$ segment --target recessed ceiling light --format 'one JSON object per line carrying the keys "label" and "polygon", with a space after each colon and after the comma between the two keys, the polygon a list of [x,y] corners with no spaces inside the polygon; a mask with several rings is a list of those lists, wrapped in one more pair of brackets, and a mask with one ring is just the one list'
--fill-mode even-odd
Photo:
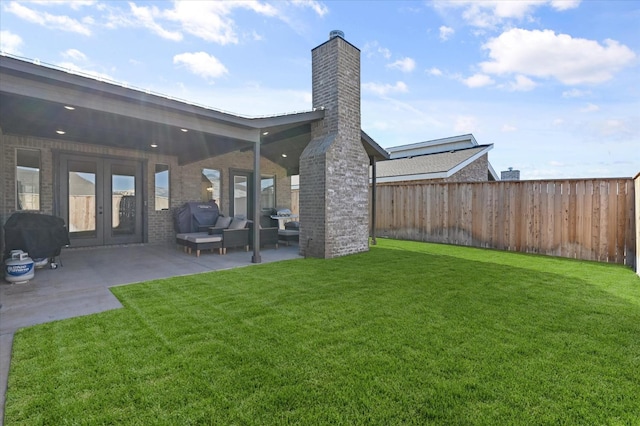
{"label": "recessed ceiling light", "polygon": [[287,158],[287,154],[284,154],[283,152],[282,156],[283,158]]}
{"label": "recessed ceiling light", "polygon": [[63,130],[56,130],[56,133],[60,135],[64,135],[66,132]]}
{"label": "recessed ceiling light", "polygon": [[67,105],[65,105],[64,108],[68,110],[75,110],[75,107]]}
{"label": "recessed ceiling light", "polygon": [[188,132],[188,129],[183,128],[179,129],[183,132]]}
{"label": "recessed ceiling light", "polygon": [[153,148],[157,148],[159,146],[155,143],[153,143],[149,145]]}

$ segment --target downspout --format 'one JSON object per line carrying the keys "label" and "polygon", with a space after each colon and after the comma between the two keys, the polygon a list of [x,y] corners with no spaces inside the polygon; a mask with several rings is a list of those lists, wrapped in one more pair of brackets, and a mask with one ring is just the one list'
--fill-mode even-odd
{"label": "downspout", "polygon": [[261,263],[260,244],[260,223],[261,207],[260,200],[261,188],[260,151],[260,147],[262,138],[261,135],[255,143],[254,150],[254,165],[253,176],[254,180],[253,185],[253,225],[252,229],[253,235],[253,253],[251,261],[253,263]]}
{"label": "downspout", "polygon": [[377,245],[376,234],[376,161],[375,156],[370,156],[370,161],[372,168],[372,186],[371,209],[371,229],[372,245]]}

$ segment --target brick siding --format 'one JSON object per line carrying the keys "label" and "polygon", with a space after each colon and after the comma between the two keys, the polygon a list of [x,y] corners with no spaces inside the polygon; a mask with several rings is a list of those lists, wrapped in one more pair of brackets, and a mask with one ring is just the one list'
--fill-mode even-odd
{"label": "brick siding", "polygon": [[336,37],[312,50],[312,77],[313,107],[326,109],[324,121],[312,124],[312,139],[300,158],[300,213],[301,221],[300,250],[302,255],[325,258],[330,258],[368,250],[368,171],[369,159],[360,141],[360,51],[340,37]]}
{"label": "brick siding", "polygon": [[[34,149],[40,151],[40,212],[46,214],[54,214],[54,193],[57,189],[54,180],[54,151],[94,156],[105,156],[146,162],[145,190],[146,198],[144,202],[147,217],[146,230],[148,243],[170,242],[174,237],[172,209],[186,202],[200,199],[201,169],[206,168],[221,170],[221,211],[227,213],[229,208],[229,174],[231,169],[253,172],[253,152],[235,152],[181,166],[176,157],[124,149],[57,140],[8,135],[3,134],[0,129],[0,175],[2,179],[0,191],[0,226],[4,225],[9,216],[16,211],[16,149]],[[272,175],[276,176],[276,200],[277,206],[289,207],[291,203],[290,178],[286,175],[286,170],[269,160],[261,158],[261,175]],[[170,209],[155,211],[155,164],[169,165],[170,187]],[[3,237],[0,245],[4,245]]]}

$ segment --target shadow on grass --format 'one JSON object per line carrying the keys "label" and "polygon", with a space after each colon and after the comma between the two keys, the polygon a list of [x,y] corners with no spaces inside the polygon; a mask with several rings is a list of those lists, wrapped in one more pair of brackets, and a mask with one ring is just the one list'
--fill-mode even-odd
{"label": "shadow on grass", "polygon": [[126,309],[24,329],[16,335],[6,411],[7,424],[119,423],[306,424],[485,424],[568,423],[591,424],[637,422],[640,346],[640,314],[637,291],[628,290],[627,272],[585,265],[579,270],[550,259],[468,249],[389,241],[365,253],[331,260],[301,259],[112,288]]}

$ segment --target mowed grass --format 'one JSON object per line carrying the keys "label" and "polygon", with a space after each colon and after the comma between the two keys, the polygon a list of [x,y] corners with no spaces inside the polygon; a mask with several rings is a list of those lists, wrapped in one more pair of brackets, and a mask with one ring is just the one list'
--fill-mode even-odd
{"label": "mowed grass", "polygon": [[422,424],[603,424],[640,425],[640,279],[627,267],[449,246],[381,239],[370,252],[331,260],[302,259],[112,288],[125,309],[22,329],[15,337],[6,407],[6,424],[45,425],[92,424],[180,425],[197,424],[242,425],[322,424],[369,425]]}

